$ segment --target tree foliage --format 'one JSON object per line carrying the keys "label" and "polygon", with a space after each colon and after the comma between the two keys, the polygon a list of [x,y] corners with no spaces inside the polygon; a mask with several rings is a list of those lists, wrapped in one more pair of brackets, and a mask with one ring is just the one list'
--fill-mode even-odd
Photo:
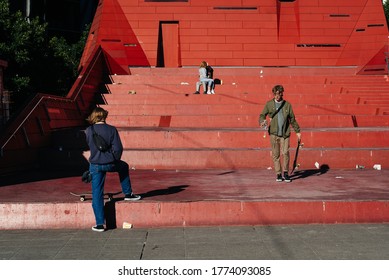
{"label": "tree foliage", "polygon": [[78,65],[84,46],[87,32],[85,31],[79,42],[72,44],[68,43],[64,38],[53,37],[49,39],[47,28],[47,23],[42,22],[38,17],[29,20],[25,19],[20,11],[13,13],[10,12],[8,0],[0,0],[0,58],[8,62],[8,66],[4,74],[4,80],[5,88],[11,92],[11,97],[14,105],[11,112],[17,110],[24,103],[38,93],[45,93],[59,95],[63,96],[67,94],[77,76],[77,71]]}
{"label": "tree foliage", "polygon": [[389,1],[384,1],[383,4],[384,11],[386,18],[387,24],[389,27]]}

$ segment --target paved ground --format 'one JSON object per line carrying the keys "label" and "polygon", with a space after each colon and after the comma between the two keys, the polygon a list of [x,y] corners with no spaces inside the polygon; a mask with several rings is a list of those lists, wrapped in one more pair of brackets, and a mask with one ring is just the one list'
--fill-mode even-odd
{"label": "paved ground", "polygon": [[6,230],[0,231],[0,259],[7,260],[218,260],[222,259],[237,260],[389,260],[389,224],[341,224],[336,225],[310,225],[274,226],[215,227],[128,229],[117,229],[99,233],[87,229],[83,230]]}
{"label": "paved ground", "polygon": [[[135,203],[124,203],[120,194],[114,203],[109,204],[110,222],[121,228],[123,222],[130,222],[137,228],[149,228],[173,226],[209,226],[289,224],[326,223],[368,223],[389,222],[388,210],[389,192],[389,170],[384,169],[380,171],[367,168],[363,169],[339,170],[333,169],[310,169],[300,170],[293,175],[293,183],[275,182],[274,171],[265,169],[223,170],[131,170],[131,176],[134,192],[142,195],[143,199]],[[90,184],[81,183],[80,174],[58,174],[54,172],[44,171],[40,173],[35,172],[18,174],[6,177],[0,177],[0,229],[75,229],[87,229],[94,224],[93,214],[90,205],[91,200],[83,202],[68,193],[90,191]],[[117,174],[108,174],[105,191],[116,191],[120,190]]]}
{"label": "paved ground", "polygon": [[[347,170],[327,169],[308,169],[297,171],[292,177],[292,183],[276,182],[273,170],[259,169],[225,170],[210,169],[202,170],[131,170],[131,179],[134,191],[143,197],[141,202],[154,201],[178,201],[182,202],[211,200],[216,201],[343,201],[389,201],[389,170],[385,169],[380,171],[374,170],[370,167],[362,170],[351,169]],[[0,177],[0,203],[46,203],[77,202],[78,198],[69,194],[69,192],[76,192],[81,193],[90,191],[90,184],[81,183],[81,174],[63,174],[49,171],[16,174]],[[104,190],[115,192],[120,190],[117,173],[108,173]]]}
{"label": "paved ground", "polygon": [[[267,226],[147,228],[115,229],[100,233],[92,232],[89,222],[84,229],[0,230],[0,259],[7,260],[215,260],[223,259],[228,260],[389,260],[389,224],[339,224]],[[276,183],[271,170],[248,170],[236,171],[216,170],[198,171],[132,171],[132,177],[135,190],[144,196],[144,201],[151,200],[166,201],[229,200],[238,198],[244,201],[260,200],[265,201],[328,201],[387,201],[389,197],[388,184],[388,170],[377,171],[371,170],[305,170],[296,174],[292,183]],[[61,177],[27,179],[22,176],[13,176],[11,181],[6,181],[3,177],[0,183],[0,198],[3,203],[43,202],[56,203],[71,201],[78,203],[77,199],[69,195],[69,191],[88,188],[77,175]],[[107,181],[108,185],[117,185],[117,176],[108,176]],[[4,217],[0,217],[1,222],[5,223]]]}

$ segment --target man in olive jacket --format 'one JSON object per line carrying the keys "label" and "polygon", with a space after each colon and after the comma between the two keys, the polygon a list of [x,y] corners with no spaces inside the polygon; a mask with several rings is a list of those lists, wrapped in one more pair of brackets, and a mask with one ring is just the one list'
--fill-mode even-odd
{"label": "man in olive jacket", "polygon": [[[276,180],[278,182],[291,182],[289,175],[289,167],[290,157],[289,153],[290,143],[290,135],[291,131],[290,126],[292,126],[299,140],[301,139],[300,128],[296,120],[291,104],[283,99],[283,95],[284,89],[282,85],[275,85],[272,90],[275,98],[267,102],[260,115],[259,122],[261,127],[267,127],[269,132],[272,151],[272,157],[276,174],[277,175]],[[280,154],[283,158],[282,167],[280,161]],[[265,117],[269,116],[269,124]]]}

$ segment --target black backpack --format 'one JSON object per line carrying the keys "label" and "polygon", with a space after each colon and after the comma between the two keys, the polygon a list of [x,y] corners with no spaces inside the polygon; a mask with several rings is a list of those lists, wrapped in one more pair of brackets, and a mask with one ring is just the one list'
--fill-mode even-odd
{"label": "black backpack", "polygon": [[212,67],[208,65],[209,66],[206,66],[207,77],[211,79],[213,79],[213,73],[214,71]]}
{"label": "black backpack", "polygon": [[107,143],[103,137],[95,132],[93,124],[91,127],[93,135],[92,134],[93,140],[93,141],[99,151],[104,152],[108,151],[110,148],[111,147],[110,144]]}

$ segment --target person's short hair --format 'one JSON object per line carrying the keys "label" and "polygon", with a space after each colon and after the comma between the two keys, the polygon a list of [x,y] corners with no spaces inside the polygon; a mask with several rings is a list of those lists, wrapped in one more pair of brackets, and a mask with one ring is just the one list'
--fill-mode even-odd
{"label": "person's short hair", "polygon": [[279,93],[283,93],[284,91],[284,89],[282,85],[277,85],[275,86],[274,86],[272,90],[273,94]]}
{"label": "person's short hair", "polygon": [[87,119],[87,120],[90,124],[94,124],[98,122],[105,122],[108,115],[108,111],[100,107],[96,107],[92,112]]}

